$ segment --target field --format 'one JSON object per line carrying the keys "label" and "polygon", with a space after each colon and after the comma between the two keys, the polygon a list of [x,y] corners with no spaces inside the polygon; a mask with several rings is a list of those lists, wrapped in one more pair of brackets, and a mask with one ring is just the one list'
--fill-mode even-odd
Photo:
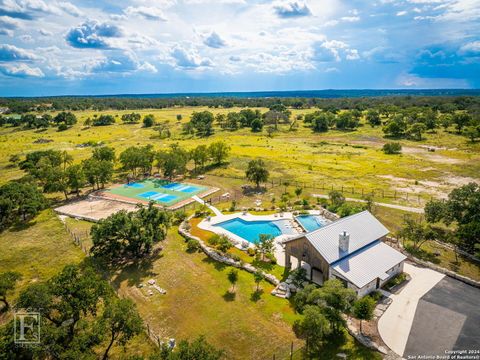
{"label": "field", "polygon": [[[234,198],[238,207],[254,207],[255,201],[261,201],[261,208],[270,208],[278,204],[282,193],[300,186],[304,190],[293,201],[317,194],[327,194],[332,188],[343,189],[347,197],[358,198],[374,190],[375,201],[419,207],[432,197],[445,197],[452,188],[473,181],[480,181],[480,144],[439,128],[436,133],[427,133],[421,142],[402,140],[403,151],[402,155],[385,155],[380,149],[386,141],[380,128],[364,125],[355,131],[332,131],[322,134],[314,134],[300,121],[297,129],[290,132],[285,124],[270,138],[265,132],[257,134],[246,129],[230,132],[216,128],[214,135],[206,139],[181,135],[181,128],[193,111],[209,110],[214,113],[236,111],[240,109],[171,108],[160,110],[144,110],[135,112],[155,115],[157,122],[167,122],[173,136],[163,140],[153,128],[144,128],[139,124],[128,125],[119,123],[121,115],[133,111],[107,111],[102,113],[117,115],[117,123],[110,126],[85,128],[82,124],[93,112],[76,112],[79,122],[73,128],[60,132],[52,128],[43,131],[0,128],[0,184],[20,178],[24,173],[9,163],[10,155],[23,155],[32,150],[54,149],[67,150],[76,163],[91,156],[91,143],[101,143],[115,148],[118,154],[127,147],[151,144],[157,149],[166,149],[170,144],[177,143],[186,149],[220,140],[226,141],[231,147],[230,163],[209,171],[201,182],[206,187],[219,187],[221,193],[230,192],[231,200],[218,200],[215,205],[223,211],[228,210]],[[289,354],[291,342],[296,350],[304,345],[292,332],[292,324],[297,317],[287,301],[269,295],[272,285],[262,282],[263,294],[259,299],[251,297],[255,287],[252,275],[242,270],[234,299],[228,293],[227,268],[210,260],[202,253],[186,253],[183,238],[172,228],[158,258],[137,268],[130,267],[112,276],[113,283],[120,293],[134,299],[151,330],[163,338],[191,338],[203,333],[213,344],[226,350],[229,358],[284,358]],[[31,282],[47,279],[67,264],[81,262],[85,255],[70,239],[61,222],[51,211],[46,211],[22,228],[13,228],[0,234],[0,271],[11,270],[20,271],[24,277],[16,291],[14,297]],[[265,193],[241,194],[247,162],[253,158],[261,158],[266,162],[275,185],[269,184]],[[354,342],[349,335],[325,348],[325,359],[333,358],[342,351],[353,359],[371,359],[377,356]],[[480,267],[464,258],[456,265],[451,251],[441,250],[438,263],[480,280]],[[374,213],[394,233],[398,231],[407,212],[377,206]],[[88,233],[91,223],[66,218],[67,226],[82,237],[82,245],[87,248],[91,245]],[[138,285],[152,279],[168,291],[166,295],[149,296]],[[143,337],[130,344],[130,354],[142,353],[146,350],[140,344],[149,342]],[[266,270],[281,278],[285,272],[281,266],[273,266]],[[238,250],[231,250],[246,262],[255,261]],[[62,199],[62,194],[50,194],[53,203]],[[294,116],[307,113],[313,110],[292,110]],[[125,183],[124,174],[119,174],[114,182]],[[424,248],[427,253],[435,251],[434,244]],[[200,204],[192,204],[188,211],[193,211]],[[181,114],[184,120],[176,121],[176,114]]]}
{"label": "field", "polygon": [[[161,139],[153,128],[142,128],[141,124],[127,125],[120,123],[120,118],[113,126],[84,128],[83,122],[93,112],[76,112],[80,122],[67,131],[59,132],[54,128],[43,131],[0,128],[0,183],[21,176],[21,171],[9,167],[8,156],[34,150],[52,148],[70,151],[77,161],[87,158],[91,152],[88,146],[81,145],[90,142],[100,142],[116,148],[118,153],[129,146],[151,144],[158,149],[166,148],[170,143],[176,143],[188,149],[200,144],[206,144],[226,138],[233,149],[229,167],[214,170],[212,174],[243,177],[248,158],[261,157],[268,163],[272,178],[316,184],[318,188],[332,186],[350,191],[354,188],[354,196],[360,196],[362,189],[366,192],[376,189],[383,190],[390,194],[396,191],[400,194],[410,193],[409,202],[444,196],[454,186],[478,179],[480,172],[480,147],[478,143],[471,144],[466,138],[438,129],[436,133],[426,134],[424,142],[402,140],[403,154],[398,156],[382,154],[381,147],[386,141],[380,128],[372,128],[367,124],[354,131],[330,131],[324,134],[314,134],[300,122],[297,131],[287,131],[286,125],[270,139],[265,131],[261,134],[252,133],[247,129],[230,132],[217,129],[215,134],[207,139],[201,139],[181,136],[181,127],[193,111],[201,111],[207,108],[176,108],[172,109],[138,111],[143,114],[154,113],[158,122],[167,121],[172,135],[170,139]],[[213,113],[235,111],[239,109],[210,109]],[[293,110],[293,115],[309,113],[313,110]],[[402,199],[386,199],[393,202],[407,203],[403,194]],[[125,111],[112,111],[107,113],[121,116]],[[53,140],[49,143],[34,143],[40,139]],[[176,114],[182,114],[183,120],[179,122],[175,118]],[[436,147],[436,152],[429,152],[427,147]]]}

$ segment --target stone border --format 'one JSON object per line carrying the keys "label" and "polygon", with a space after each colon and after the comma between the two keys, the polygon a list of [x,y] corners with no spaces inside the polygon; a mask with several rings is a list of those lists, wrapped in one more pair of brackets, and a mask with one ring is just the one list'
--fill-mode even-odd
{"label": "stone border", "polygon": [[[248,263],[243,263],[239,261],[236,261],[229,257],[223,255],[206,245],[203,240],[191,234],[190,233],[187,228],[187,225],[194,216],[195,215],[191,215],[180,224],[178,231],[185,239],[192,239],[198,241],[203,252],[208,256],[214,260],[231,266],[245,270],[251,273],[255,273],[258,269]],[[280,284],[280,282],[274,275],[261,271],[266,281],[276,286]]]}

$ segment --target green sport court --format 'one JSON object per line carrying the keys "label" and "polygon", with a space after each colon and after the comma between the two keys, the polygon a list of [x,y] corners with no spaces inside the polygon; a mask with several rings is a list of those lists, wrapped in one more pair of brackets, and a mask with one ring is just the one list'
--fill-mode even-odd
{"label": "green sport court", "polygon": [[147,202],[152,201],[164,206],[171,206],[188,199],[195,195],[203,193],[210,188],[196,184],[183,183],[157,179],[149,179],[128,184],[120,185],[106,190],[106,192],[126,198]]}

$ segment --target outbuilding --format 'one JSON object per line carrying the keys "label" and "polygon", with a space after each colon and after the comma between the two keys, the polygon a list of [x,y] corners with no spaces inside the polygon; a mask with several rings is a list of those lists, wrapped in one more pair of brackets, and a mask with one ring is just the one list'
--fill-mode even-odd
{"label": "outbuilding", "polygon": [[292,261],[296,261],[298,267],[304,267],[310,280],[318,284],[322,285],[325,280],[336,278],[343,282],[345,286],[354,289],[360,297],[379,288],[395,275],[402,272],[405,256],[401,253],[383,242],[390,231],[367,210],[359,213],[343,218],[314,231],[284,241],[285,246],[286,266],[292,268]]}

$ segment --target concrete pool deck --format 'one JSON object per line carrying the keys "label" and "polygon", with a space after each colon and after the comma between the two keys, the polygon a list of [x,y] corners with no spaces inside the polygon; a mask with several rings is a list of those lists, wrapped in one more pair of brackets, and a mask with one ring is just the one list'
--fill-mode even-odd
{"label": "concrete pool deck", "polygon": [[[237,218],[248,222],[263,221],[280,221],[278,220],[294,221],[295,215],[291,212],[287,212],[265,215],[255,215],[248,213],[239,212],[231,214],[223,214],[217,210],[220,214],[207,219],[202,220],[198,225],[199,228],[220,235],[224,235],[233,240],[234,244],[238,249],[245,250],[249,247],[254,247],[254,244],[243,238],[221,227],[215,225]],[[297,236],[302,232],[298,232],[293,226],[289,230],[292,230],[292,234],[283,234],[275,237],[275,249],[274,254],[277,260],[278,265],[285,266],[285,252],[282,244],[284,240]],[[311,210],[308,212],[312,215],[320,215],[320,211],[316,210]]]}

